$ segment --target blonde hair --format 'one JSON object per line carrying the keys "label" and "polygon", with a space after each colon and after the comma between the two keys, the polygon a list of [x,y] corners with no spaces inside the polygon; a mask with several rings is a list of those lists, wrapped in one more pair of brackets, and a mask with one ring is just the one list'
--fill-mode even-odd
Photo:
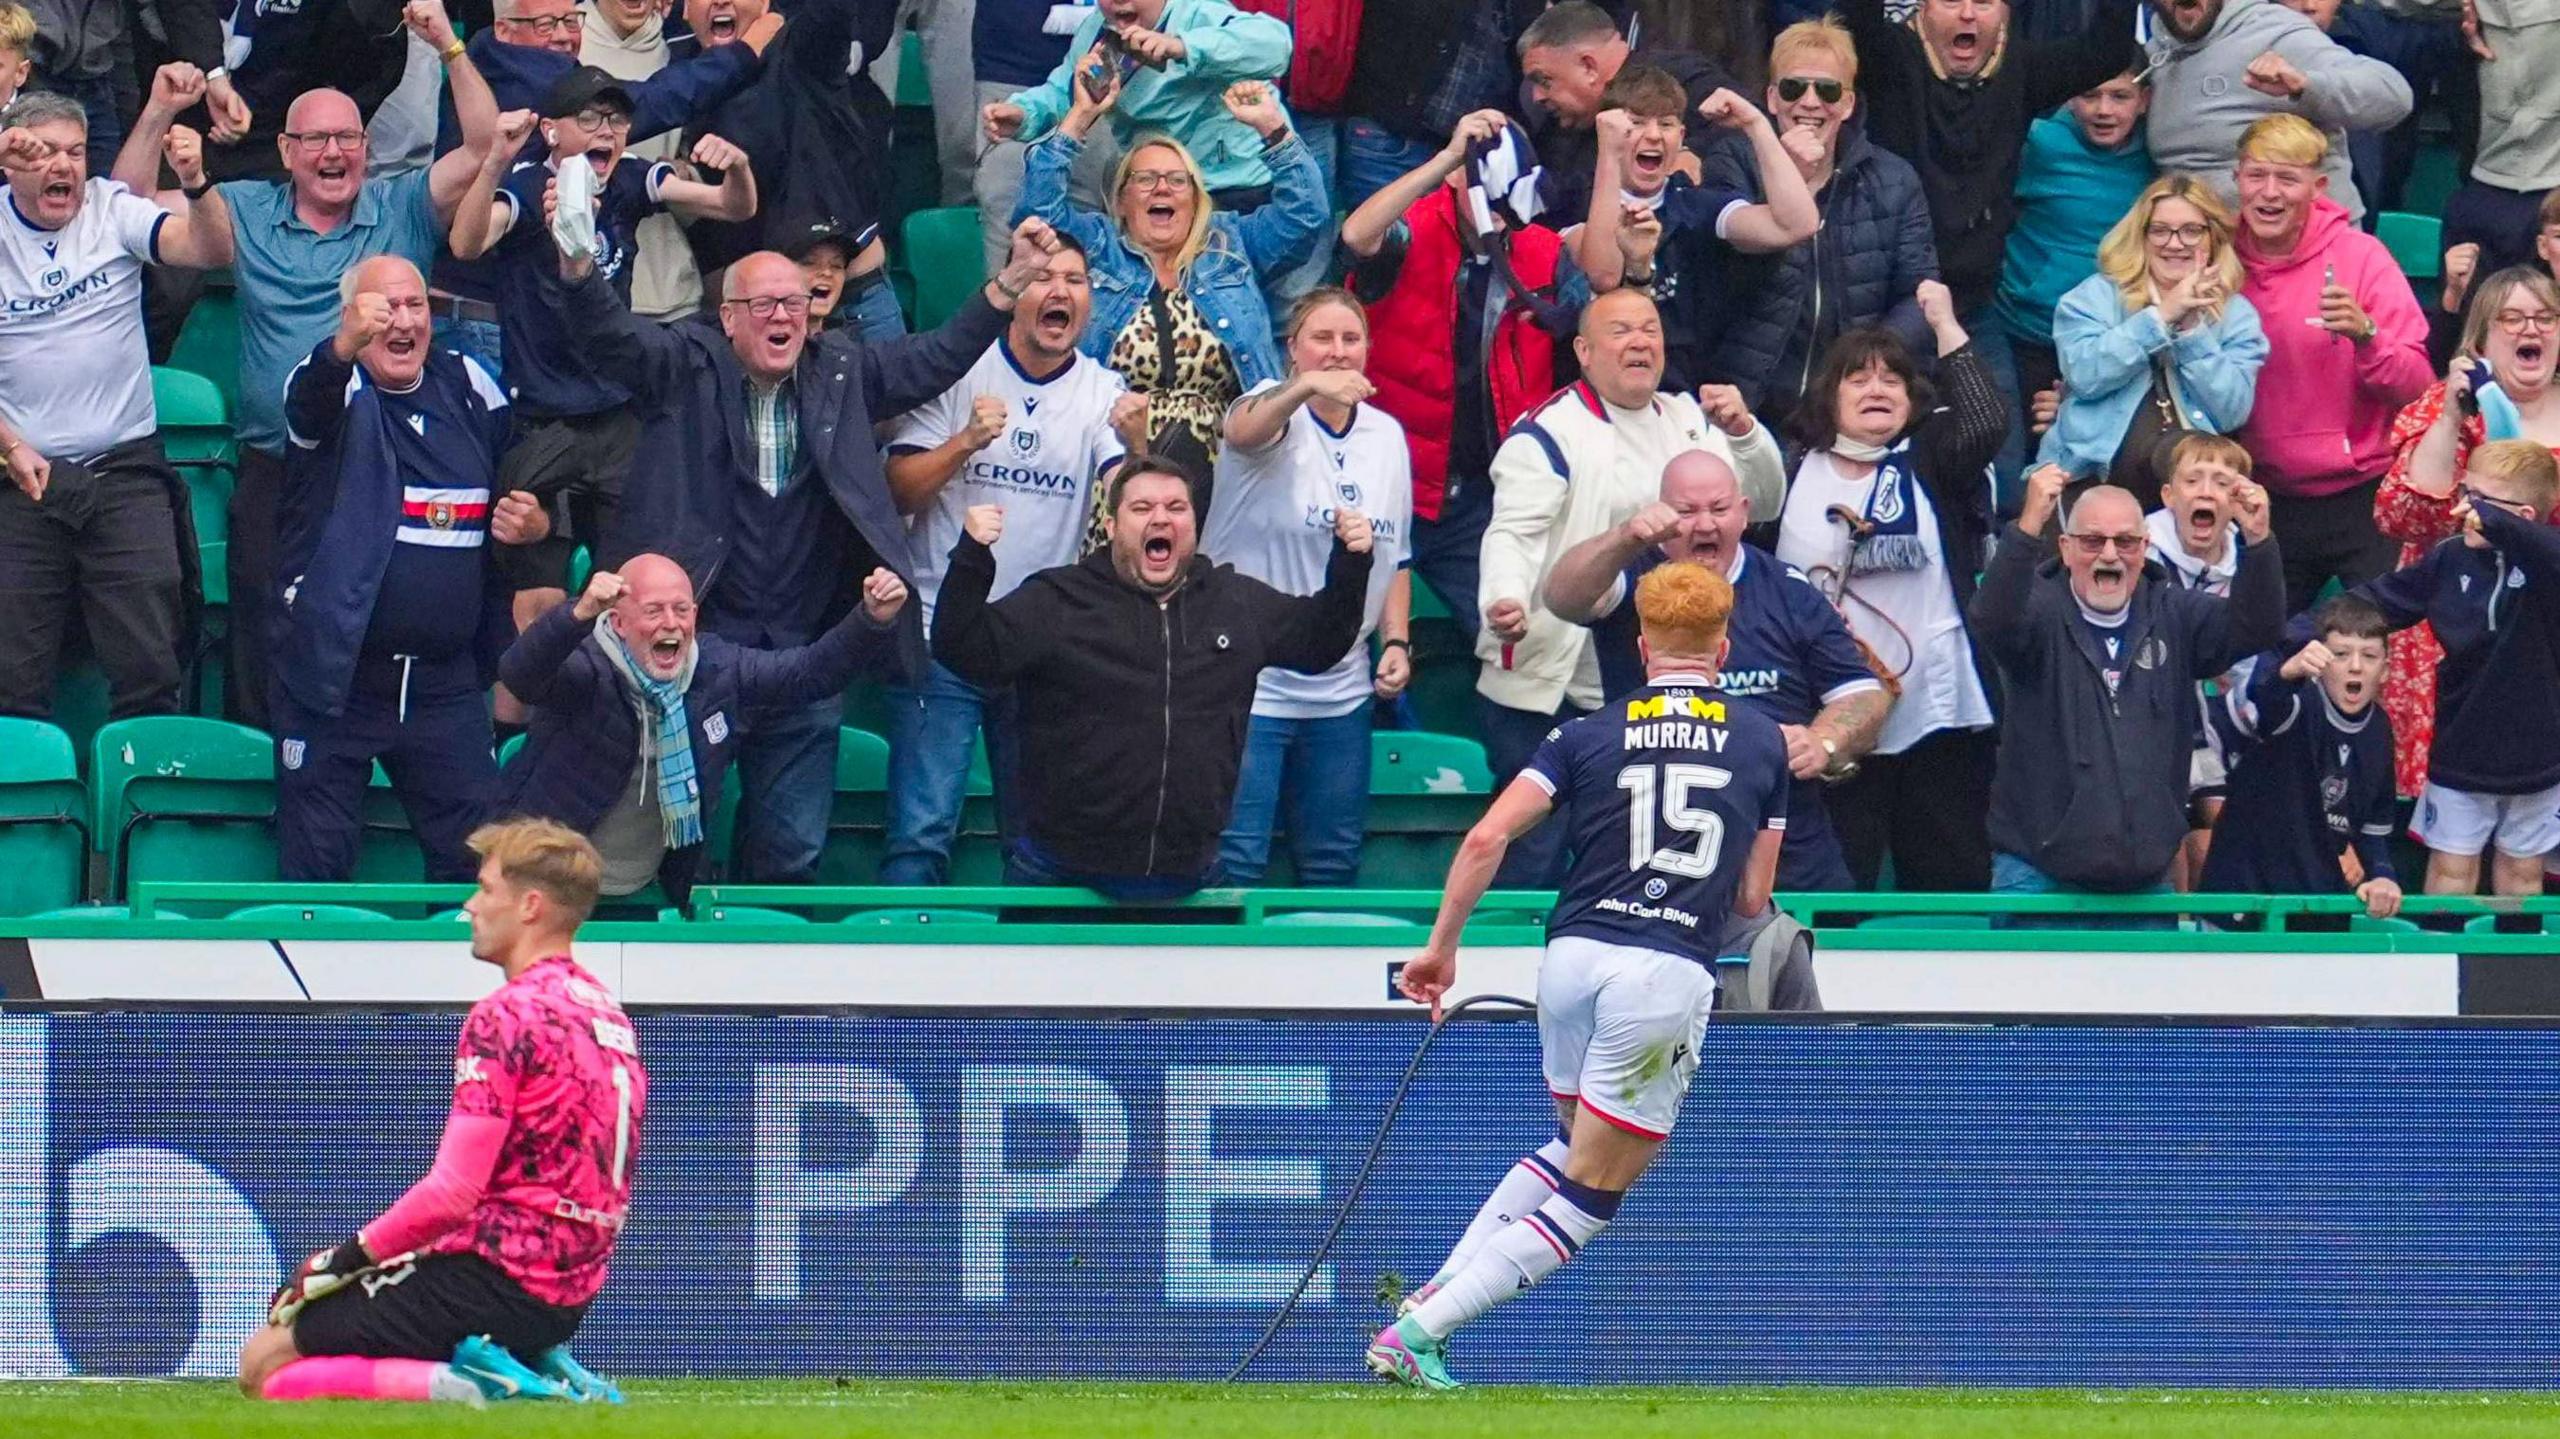
{"label": "blonde hair", "polygon": [[2320,129],[2298,115],[2284,113],[2269,115],[2251,124],[2243,133],[2238,143],[2236,157],[2238,161],[2256,160],[2268,163],[2319,167],[2329,155],[2329,141]]}
{"label": "blonde hair", "polygon": [[2556,313],[2560,313],[2560,283],[2536,265],[2511,266],[2489,276],[2475,290],[2463,326],[2457,353],[2473,357],[2481,356],[2496,315],[2518,290],[2526,291]]}
{"label": "blonde hair", "polygon": [[1793,63],[1808,55],[1818,55],[1837,60],[1842,68],[1844,86],[1855,91],[1858,62],[1853,36],[1843,22],[1834,15],[1826,14],[1818,18],[1800,21],[1785,27],[1772,41],[1768,73],[1772,83],[1785,75]]}
{"label": "blonde hair", "polygon": [[2171,450],[2170,471],[2172,477],[2189,464],[2219,464],[2246,478],[2253,474],[2253,461],[2247,449],[2235,440],[2223,435],[2193,431],[2177,441]]}
{"label": "blonde hair", "polygon": [[1203,171],[1186,147],[1166,133],[1151,132],[1135,139],[1125,150],[1115,168],[1111,190],[1113,219],[1126,234],[1126,223],[1120,214],[1120,200],[1125,191],[1139,153],[1155,146],[1168,149],[1176,155],[1183,170],[1190,176],[1195,203],[1193,222],[1176,259],[1175,270],[1184,272],[1209,246],[1215,209]]}
{"label": "blonde hair", "polygon": [[516,888],[539,890],[553,903],[571,929],[585,921],[595,908],[602,883],[602,861],[594,845],[583,834],[548,819],[517,818],[481,826],[468,837],[468,848],[484,860],[495,860],[504,879]]}
{"label": "blonde hair", "polygon": [[2539,516],[2549,517],[2555,497],[2560,497],[2560,461],[2540,442],[2524,439],[2488,441],[2470,451],[2465,466],[2466,474],[2513,484],[2525,493],[2513,496],[2518,502],[2531,505]]}
{"label": "blonde hair", "polygon": [[1659,566],[1638,581],[1634,598],[1643,636],[1650,648],[1661,654],[1684,656],[1712,656],[1725,638],[1735,599],[1729,580],[1694,562],[1673,562]]}
{"label": "blonde hair", "polygon": [[0,4],[0,50],[12,53],[21,58],[28,58],[37,33],[37,23],[31,11],[25,7],[17,4]]}
{"label": "blonde hair", "polygon": [[2190,175],[2172,174],[2153,180],[2138,196],[2134,204],[2100,242],[2097,269],[2115,284],[2123,306],[2129,313],[2149,304],[2153,300],[2146,232],[2160,204],[2170,200],[2184,201],[2203,215],[2210,232],[2202,262],[2220,282],[2221,297],[2204,310],[2210,322],[2219,324],[2230,297],[2241,291],[2246,275],[2233,243],[2233,220],[2229,210],[2203,182]]}

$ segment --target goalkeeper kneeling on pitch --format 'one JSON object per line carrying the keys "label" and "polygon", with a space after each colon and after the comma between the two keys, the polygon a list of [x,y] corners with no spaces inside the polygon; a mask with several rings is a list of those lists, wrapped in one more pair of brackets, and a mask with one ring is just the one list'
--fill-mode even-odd
{"label": "goalkeeper kneeling on pitch", "polygon": [[619,1392],[577,1364],[565,1347],[605,1278],[612,1249],[625,1221],[648,1083],[630,1023],[613,996],[570,956],[575,931],[593,909],[603,873],[597,850],[578,833],[548,821],[514,820],[472,834],[479,888],[466,904],[473,958],[499,966],[506,982],[470,1010],[457,1048],[452,1109],[431,1171],[376,1221],[305,1261],[273,1298],[269,1322],[243,1346],[239,1383],[248,1396],[273,1400],[352,1398],[480,1404],[509,1397],[619,1402]]}

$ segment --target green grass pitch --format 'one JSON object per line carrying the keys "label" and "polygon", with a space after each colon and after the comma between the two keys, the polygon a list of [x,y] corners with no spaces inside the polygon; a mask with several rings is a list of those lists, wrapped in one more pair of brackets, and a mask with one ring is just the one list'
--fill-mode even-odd
{"label": "green grass pitch", "polygon": [[2474,1396],[2106,1391],[1947,1391],[1812,1389],[1509,1388],[1430,1397],[1378,1386],[953,1383],[806,1381],[634,1383],[619,1410],[519,1403],[474,1414],[444,1405],[253,1405],[227,1386],[204,1383],[0,1384],[0,1407],[12,1439],[59,1436],[242,1439],[303,1435],[364,1439],[374,1436],[629,1436],[633,1439],[895,1436],[900,1439],[1139,1439],[1143,1436],[1199,1436],[1203,1439],[1419,1439],[1425,1436],[1583,1435],[1838,1439],[2075,1439],[2084,1436],[2211,1436],[2215,1439],[2522,1436],[2560,1433],[2560,1394]]}

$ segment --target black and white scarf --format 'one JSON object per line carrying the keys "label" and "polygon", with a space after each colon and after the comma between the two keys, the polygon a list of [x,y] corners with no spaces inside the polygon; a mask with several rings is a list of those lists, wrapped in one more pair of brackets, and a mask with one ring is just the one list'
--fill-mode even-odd
{"label": "black and white scarf", "polygon": [[1927,545],[1919,530],[1919,495],[1907,440],[1881,447],[1841,437],[1836,439],[1831,452],[1845,460],[1876,465],[1870,490],[1862,510],[1860,535],[1852,547],[1848,568],[1849,575],[1926,570],[1930,562]]}

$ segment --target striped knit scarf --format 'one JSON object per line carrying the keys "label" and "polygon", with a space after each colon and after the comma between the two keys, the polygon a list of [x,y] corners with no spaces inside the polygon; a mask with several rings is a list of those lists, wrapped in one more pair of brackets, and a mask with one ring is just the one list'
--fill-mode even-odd
{"label": "striped knit scarf", "polygon": [[650,676],[612,627],[610,615],[598,616],[595,632],[604,655],[631,687],[642,719],[654,721],[653,769],[665,843],[672,850],[700,844],[704,837],[699,786],[692,749],[685,694],[693,677],[699,647],[689,647],[681,670],[672,681],[659,681]]}
{"label": "striped knit scarf", "polygon": [[1838,437],[1831,450],[1844,459],[1878,466],[1861,517],[1861,539],[1854,548],[1848,571],[1853,575],[1926,569],[1929,561],[1927,546],[1919,533],[1915,478],[1907,439],[1884,447]]}

